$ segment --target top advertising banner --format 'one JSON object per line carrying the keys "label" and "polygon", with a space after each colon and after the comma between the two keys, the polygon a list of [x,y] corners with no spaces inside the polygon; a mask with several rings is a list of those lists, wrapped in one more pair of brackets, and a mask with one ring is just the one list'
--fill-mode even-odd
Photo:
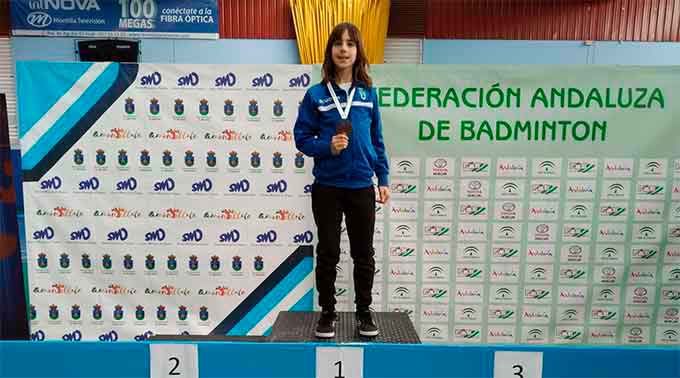
{"label": "top advertising banner", "polygon": [[121,0],[117,1],[105,0],[17,0],[11,2],[11,18],[12,34],[16,36],[58,36],[81,37],[170,38],[205,39],[218,39],[219,22],[217,1],[213,0],[203,0],[188,2],[176,0]]}

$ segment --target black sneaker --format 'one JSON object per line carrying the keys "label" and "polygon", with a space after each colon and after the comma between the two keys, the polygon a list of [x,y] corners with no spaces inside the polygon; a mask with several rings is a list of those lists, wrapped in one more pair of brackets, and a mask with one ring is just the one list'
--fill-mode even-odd
{"label": "black sneaker", "polygon": [[323,311],[317,325],[315,333],[316,337],[321,338],[331,338],[335,337],[335,328],[337,317],[336,313],[332,311]]}
{"label": "black sneaker", "polygon": [[370,311],[362,311],[356,313],[356,316],[359,333],[362,336],[371,337],[376,337],[379,333],[378,327],[377,327],[372,318]]}

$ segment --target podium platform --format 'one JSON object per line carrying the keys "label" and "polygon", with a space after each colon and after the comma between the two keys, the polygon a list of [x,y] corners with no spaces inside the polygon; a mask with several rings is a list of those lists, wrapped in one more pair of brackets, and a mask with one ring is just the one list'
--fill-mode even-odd
{"label": "podium platform", "polygon": [[271,342],[311,342],[344,343],[363,342],[409,344],[421,344],[420,340],[407,314],[396,312],[373,312],[373,318],[379,329],[379,335],[375,337],[364,337],[359,335],[354,312],[339,312],[336,327],[336,337],[327,339],[320,339],[315,336],[316,324],[321,314],[320,312],[280,312],[272,328],[272,332],[269,337]]}
{"label": "podium platform", "polygon": [[[461,345],[364,343],[360,345],[352,344],[249,342],[216,342],[205,340],[181,343],[196,344],[200,377],[207,378],[229,377],[250,378],[262,378],[317,377],[317,354],[320,348],[346,347],[363,350],[363,378],[447,378],[454,377],[477,378],[501,377],[518,378],[516,367],[494,374],[496,367],[495,357],[497,352],[524,352],[542,356],[542,374],[531,375],[527,368],[522,369],[522,377],[530,378],[680,378],[680,349],[676,346],[657,347],[649,346],[644,347],[555,345]],[[134,378],[149,377],[153,358],[150,349],[153,344],[174,344],[170,341],[116,342],[68,342],[0,341],[0,378],[30,378],[41,377],[64,378]],[[518,355],[518,359],[504,359],[505,363],[521,363],[525,360]],[[344,376],[350,378],[345,365],[343,369]]]}
{"label": "podium platform", "polygon": [[267,336],[248,336],[210,335],[153,335],[148,338],[152,341],[193,341],[197,342],[210,341],[253,342],[300,342],[323,343],[361,343],[365,342],[403,344],[421,344],[420,339],[409,317],[405,313],[393,312],[373,312],[373,318],[380,331],[379,335],[375,337],[364,337],[359,335],[354,312],[339,312],[335,338],[323,339],[315,337],[316,324],[321,314],[320,312],[292,312],[286,311],[280,312],[273,325],[271,334]]}

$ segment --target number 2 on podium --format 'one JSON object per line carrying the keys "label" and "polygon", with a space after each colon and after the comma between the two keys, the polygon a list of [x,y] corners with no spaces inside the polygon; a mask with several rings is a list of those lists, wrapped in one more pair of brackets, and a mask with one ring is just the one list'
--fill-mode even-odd
{"label": "number 2 on podium", "polygon": [[150,374],[150,378],[198,378],[198,352],[196,344],[163,344],[151,343],[150,348],[151,365]]}

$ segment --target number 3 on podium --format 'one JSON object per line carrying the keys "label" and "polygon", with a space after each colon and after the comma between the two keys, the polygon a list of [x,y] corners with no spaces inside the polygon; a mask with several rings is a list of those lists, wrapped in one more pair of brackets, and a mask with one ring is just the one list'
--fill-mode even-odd
{"label": "number 3 on podium", "polygon": [[542,352],[510,352],[500,351],[495,353],[494,364],[494,378],[542,378]]}

